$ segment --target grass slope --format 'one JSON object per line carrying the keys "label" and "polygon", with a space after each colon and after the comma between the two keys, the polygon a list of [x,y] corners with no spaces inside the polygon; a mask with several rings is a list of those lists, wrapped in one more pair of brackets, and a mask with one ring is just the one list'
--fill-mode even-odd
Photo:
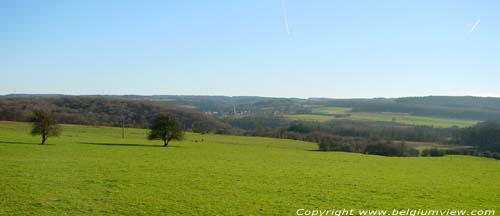
{"label": "grass slope", "polygon": [[38,137],[28,136],[28,124],[1,122],[0,130],[0,215],[106,215],[141,214],[199,215],[293,215],[297,208],[366,208],[381,209],[404,208],[441,209],[455,208],[468,209],[499,209],[500,197],[500,163],[490,159],[462,156],[450,156],[438,158],[394,158],[344,153],[328,153],[312,151],[317,147],[313,143],[265,138],[188,134],[185,141],[171,143],[172,147],[162,148],[160,141],[149,141],[145,139],[147,131],[139,129],[126,129],[126,139],[121,139],[121,128],[65,126],[62,137],[49,139],[46,146],[37,145]]}

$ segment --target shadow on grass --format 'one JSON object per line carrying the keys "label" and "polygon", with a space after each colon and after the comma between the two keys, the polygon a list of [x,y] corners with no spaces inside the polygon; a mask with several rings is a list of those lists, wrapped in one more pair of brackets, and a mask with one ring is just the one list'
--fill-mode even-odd
{"label": "shadow on grass", "polygon": [[[131,144],[113,143],[106,143],[88,142],[77,142],[80,144],[92,145],[107,146],[118,146],[135,147],[160,147],[166,148],[163,145],[155,145],[137,144]],[[167,148],[177,148],[179,146],[168,146]]]}
{"label": "shadow on grass", "polygon": [[0,144],[16,144],[31,145],[40,145],[40,142],[22,142],[6,141],[1,141],[0,139]]}

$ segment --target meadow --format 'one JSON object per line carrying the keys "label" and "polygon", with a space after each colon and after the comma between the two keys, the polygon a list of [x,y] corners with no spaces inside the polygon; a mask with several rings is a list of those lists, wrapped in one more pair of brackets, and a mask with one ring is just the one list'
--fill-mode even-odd
{"label": "meadow", "polygon": [[123,140],[120,128],[63,125],[63,136],[49,139],[46,145],[38,145],[39,137],[29,136],[29,123],[0,122],[0,215],[156,215],[160,214],[177,215],[293,215],[298,208],[320,209],[343,208],[366,209],[418,208],[423,209],[489,209],[500,210],[500,163],[494,159],[466,156],[461,156],[397,158],[337,152],[318,152],[316,144],[307,142],[268,138],[231,136],[187,133],[185,140],[172,142],[171,147],[164,148],[160,141],[150,141],[146,139],[147,130],[126,128]]}
{"label": "meadow", "polygon": [[348,113],[352,111],[352,108],[338,107],[319,107],[321,108],[316,108],[312,109],[312,113],[319,114],[329,115],[338,114],[343,114]]}
{"label": "meadow", "polygon": [[472,120],[449,118],[422,116],[417,116],[404,113],[384,112],[351,112],[351,108],[333,107],[323,107],[321,108],[316,108],[312,110],[312,114],[303,114],[285,115],[289,119],[295,120],[314,121],[346,120],[369,121],[394,122],[411,125],[430,126],[445,128],[454,126],[463,127],[471,126],[479,122],[478,121]]}

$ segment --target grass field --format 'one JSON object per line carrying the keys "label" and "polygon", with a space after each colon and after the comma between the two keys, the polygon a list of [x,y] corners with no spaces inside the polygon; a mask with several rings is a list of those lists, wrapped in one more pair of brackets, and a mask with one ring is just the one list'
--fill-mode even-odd
{"label": "grass field", "polygon": [[[337,119],[337,117],[330,115],[309,114],[308,114],[293,114],[289,115],[285,115],[285,117],[292,120],[309,121],[328,121]],[[339,117],[338,119],[340,119]]]}
{"label": "grass field", "polygon": [[343,114],[351,112],[352,110],[351,108],[339,107],[319,107],[321,108],[316,108],[312,109],[312,113],[321,114],[331,115],[336,114]]}
{"label": "grass field", "polygon": [[[453,127],[451,126],[466,127],[478,123],[478,121],[470,120],[447,118],[430,117],[422,116],[416,116],[403,113],[381,112],[383,113],[369,112],[351,112],[351,108],[333,107],[325,107],[321,108],[317,108],[313,109],[313,114],[308,114],[286,115],[287,118],[295,120],[314,121],[328,121],[337,119],[367,121],[373,121],[392,122],[394,119],[394,122],[411,125],[424,125],[438,127]],[[351,115],[338,117],[334,115],[340,115],[342,114],[349,114]]]}
{"label": "grass field", "polygon": [[47,145],[38,145],[39,138],[28,136],[29,125],[22,123],[0,122],[0,215],[156,215],[160,214],[177,215],[293,215],[298,208],[329,209],[334,208],[375,209],[410,208],[433,209],[489,209],[500,210],[500,163],[492,159],[464,156],[450,156],[435,158],[395,158],[347,153],[317,152],[315,143],[267,138],[193,134],[189,133],[184,141],[174,142],[167,148],[161,147],[161,141],[149,141],[145,139],[147,131],[139,129],[126,129],[126,139],[121,139],[121,128],[65,126],[61,137],[49,139]]}
{"label": "grass field", "polygon": [[430,117],[420,116],[416,116],[400,113],[352,113],[354,114],[346,118],[354,120],[377,121],[384,121],[388,122],[394,120],[395,122],[412,125],[431,125],[437,127],[453,127],[451,126],[465,127],[473,125],[479,121],[457,119],[447,118]]}

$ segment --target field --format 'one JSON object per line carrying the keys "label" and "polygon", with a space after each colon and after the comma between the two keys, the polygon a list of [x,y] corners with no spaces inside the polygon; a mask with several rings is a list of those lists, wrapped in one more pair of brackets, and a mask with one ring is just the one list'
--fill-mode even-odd
{"label": "field", "polygon": [[65,125],[62,137],[49,139],[47,145],[38,145],[39,138],[28,136],[29,125],[22,123],[0,122],[0,215],[152,215],[293,215],[298,208],[321,209],[341,208],[368,209],[416,208],[425,209],[489,209],[500,210],[500,163],[492,159],[464,156],[450,156],[435,158],[395,158],[347,153],[327,152],[317,152],[315,143],[267,138],[212,135],[204,135],[188,133],[184,141],[174,142],[167,148],[161,147],[161,141],[149,141],[145,139],[147,131],[140,129],[126,129],[126,139],[121,139],[121,128],[93,127]]}
{"label": "field", "polygon": [[[351,108],[331,107],[325,107],[321,108],[317,108],[313,109],[313,114],[306,114],[286,115],[287,118],[295,120],[314,121],[326,121],[338,119],[351,120],[368,121],[394,122],[411,125],[424,125],[444,128],[453,126],[464,127],[470,126],[475,124],[479,121],[470,120],[447,118],[416,116],[404,113],[381,112],[383,113],[375,112],[351,112]],[[339,115],[341,116],[334,116]]]}
{"label": "field", "polygon": [[351,112],[352,110],[351,108],[337,107],[319,107],[321,108],[316,108],[312,110],[313,113],[318,114],[330,115],[337,114],[343,114]]}

